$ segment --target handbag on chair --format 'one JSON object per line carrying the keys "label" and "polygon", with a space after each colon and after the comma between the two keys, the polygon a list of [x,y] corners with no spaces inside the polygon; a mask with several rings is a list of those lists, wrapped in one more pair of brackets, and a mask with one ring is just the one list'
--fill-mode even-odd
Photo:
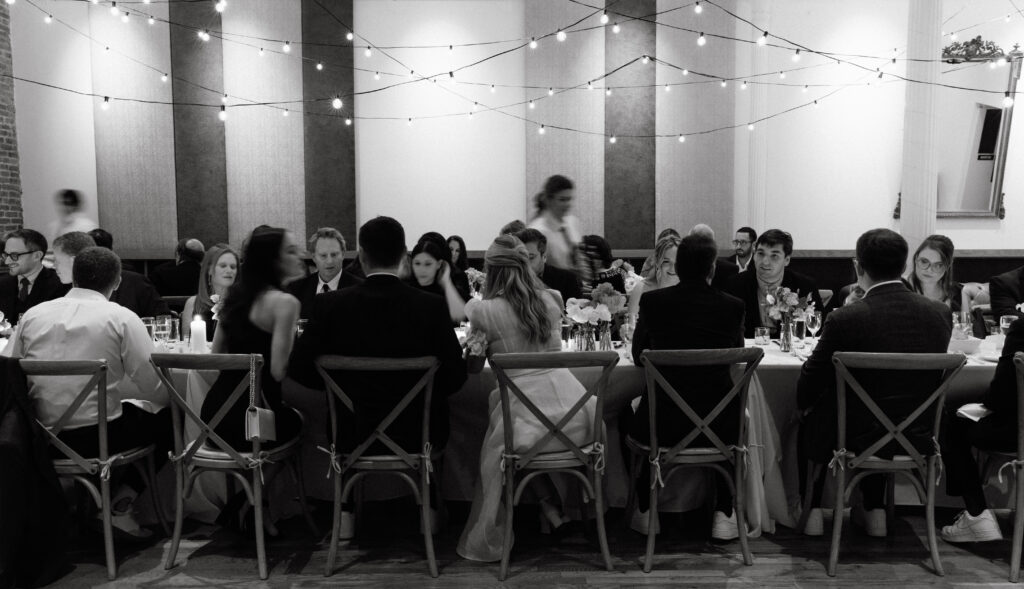
{"label": "handbag on chair", "polygon": [[251,441],[258,441],[263,442],[276,441],[276,417],[273,410],[256,406],[255,370],[255,357],[251,355],[249,375],[249,405],[246,413],[245,426],[245,439]]}

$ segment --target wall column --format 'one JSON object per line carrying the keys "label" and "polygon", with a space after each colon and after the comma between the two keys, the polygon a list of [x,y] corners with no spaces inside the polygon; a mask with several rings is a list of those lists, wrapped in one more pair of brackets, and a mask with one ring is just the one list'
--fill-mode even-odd
{"label": "wall column", "polygon": [[0,6],[0,231],[7,231],[21,226],[23,222],[22,196],[17,138],[16,132],[14,96],[13,65],[10,36],[10,10],[6,3]]}

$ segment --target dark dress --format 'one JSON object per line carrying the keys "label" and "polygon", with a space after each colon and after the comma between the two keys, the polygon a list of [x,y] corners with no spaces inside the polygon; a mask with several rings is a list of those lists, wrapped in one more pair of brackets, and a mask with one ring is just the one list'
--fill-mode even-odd
{"label": "dark dress", "polygon": [[[242,323],[229,329],[224,325],[227,354],[262,354],[264,361],[262,372],[262,391],[268,407],[276,413],[276,442],[265,443],[264,447],[285,442],[297,435],[300,429],[300,423],[296,414],[282,402],[281,384],[272,377],[270,371],[272,334],[263,331],[246,318]],[[248,408],[249,398],[248,390],[238,400],[215,429],[216,433],[232,446],[240,450],[251,450],[251,442],[244,438],[245,414]],[[208,392],[201,409],[201,418],[207,423],[228,399],[240,381],[247,377],[248,371],[223,370]]]}

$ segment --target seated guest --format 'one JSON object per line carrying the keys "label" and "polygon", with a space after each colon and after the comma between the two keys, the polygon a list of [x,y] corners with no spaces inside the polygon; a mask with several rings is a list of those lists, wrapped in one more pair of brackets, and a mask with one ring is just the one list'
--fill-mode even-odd
{"label": "seated guest", "polygon": [[[799,434],[800,466],[806,465],[807,461],[828,462],[836,445],[836,376],[831,354],[838,351],[888,353],[945,353],[952,331],[952,320],[948,307],[909,290],[900,278],[906,267],[908,247],[903,237],[887,228],[865,232],[857,241],[854,264],[859,283],[866,293],[862,301],[837,309],[828,316],[816,348],[803,366],[797,388],[798,406],[804,415]],[[894,423],[901,423],[938,385],[942,374],[926,376],[911,372],[881,371],[858,371],[857,379]],[[848,406],[846,448],[854,452],[862,451],[886,432],[862,403],[850,402]],[[866,511],[864,521],[868,536],[886,536],[884,501],[885,478],[881,474],[865,477],[860,485]],[[932,418],[926,414],[906,432],[920,452],[934,452],[931,436]],[[808,519],[806,534],[822,534],[819,485],[812,499],[814,509]],[[904,450],[893,441],[875,454],[887,459]],[[755,264],[761,263],[756,252]]]}
{"label": "seated guest", "polygon": [[627,272],[622,266],[612,267],[613,263],[612,251],[608,242],[602,237],[598,235],[585,235],[582,240],[581,249],[591,269],[592,282],[591,289],[601,283],[609,283],[618,292],[625,293],[625,276]]}
{"label": "seated guest", "polygon": [[468,259],[468,253],[466,249],[465,243],[462,237],[457,235],[448,236],[447,244],[450,249],[452,258],[451,259],[453,266],[464,273],[469,268]]}
{"label": "seated guest", "polygon": [[527,228],[515,235],[524,245],[527,251],[530,268],[546,287],[558,291],[563,301],[573,298],[579,298],[583,296],[579,277],[575,272],[547,264],[547,239],[541,231],[531,228]]}
{"label": "seated guest", "polygon": [[17,324],[21,315],[31,308],[40,303],[61,297],[68,291],[68,287],[62,284],[55,271],[42,265],[42,260],[48,248],[48,243],[44,236],[38,232],[30,229],[17,229],[6,234],[4,238],[4,247],[2,258],[8,269],[8,275],[0,277],[0,311],[5,319],[13,325]]}
{"label": "seated guest", "polygon": [[[119,304],[131,310],[141,317],[151,317],[170,314],[170,310],[150,281],[142,274],[123,268],[121,275],[121,283],[110,298],[111,301]],[[113,238],[110,233],[100,228],[96,228],[89,232],[97,246],[112,250]]]}
{"label": "seated guest", "polygon": [[54,270],[57,274],[62,284],[69,285],[73,283],[73,265],[75,256],[87,248],[95,247],[95,242],[89,234],[75,231],[63,234],[55,239],[52,245],[52,249],[54,256]]}
{"label": "seated guest", "polygon": [[[442,448],[448,439],[448,396],[458,391],[466,379],[466,370],[460,346],[451,324],[451,316],[444,299],[408,285],[397,276],[402,260],[406,258],[404,227],[392,218],[378,217],[366,222],[358,231],[359,257],[368,277],[362,284],[315,297],[308,325],[298,342],[290,374],[297,381],[310,388],[322,389],[324,385],[314,367],[313,360],[323,354],[388,358],[435,356],[440,360],[440,367],[435,375],[431,411],[431,435],[434,448]],[[341,450],[348,451],[366,439],[421,376],[390,373],[345,373],[334,376],[338,383],[354,401],[355,416],[339,405],[345,427],[339,430],[340,439],[335,441]],[[390,437],[408,451],[422,452],[421,437],[422,405],[413,404],[404,411],[388,430]],[[343,526],[351,537],[351,514],[342,515]],[[371,448],[372,452],[391,452],[382,448]]]}
{"label": "seated guest", "polygon": [[301,307],[300,317],[307,320],[311,310],[313,298],[317,295],[362,283],[362,279],[353,276],[341,270],[346,246],[344,238],[338,230],[328,227],[317,230],[309,239],[309,246],[317,272],[305,278],[298,279],[288,285],[288,291],[300,301]]}
{"label": "seated guest", "polygon": [[[735,348],[744,346],[743,331],[744,302],[711,286],[717,257],[717,244],[705,234],[688,235],[679,242],[675,263],[679,284],[645,293],[639,304],[639,315],[632,348],[634,361],[639,367],[644,350],[670,350]],[[733,386],[729,366],[692,368],[662,368],[662,372],[685,400],[704,418]],[[692,431],[693,425],[659,388],[656,423],[659,446],[671,447]],[[738,538],[738,530],[732,503],[732,494],[725,480],[718,475],[712,537],[721,540]],[[735,399],[713,423],[714,432],[727,444],[738,444],[739,401]],[[649,466],[645,462],[642,474],[636,481],[639,513],[634,515],[634,528],[645,534],[649,496]],[[649,408],[646,394],[637,408],[630,435],[646,445],[650,438]],[[694,447],[710,446],[711,442],[703,434],[695,442]]]}
{"label": "seated guest", "polygon": [[653,258],[658,261],[651,265],[645,274],[642,274],[644,281],[638,283],[629,294],[628,307],[628,318],[636,319],[639,307],[639,303],[643,293],[678,284],[679,279],[676,273],[676,263],[677,249],[681,239],[673,234],[668,234],[657,242]]}
{"label": "seated guest", "polygon": [[1014,315],[1020,318],[1024,318],[1024,312],[1019,307],[1024,301],[1024,266],[990,278],[989,286],[992,312],[996,319],[1008,315]]}
{"label": "seated guest", "polygon": [[444,299],[447,305],[451,322],[458,323],[465,320],[465,313],[464,309],[468,296],[464,297],[457,290],[452,280],[451,266],[447,261],[441,248],[432,240],[424,240],[417,244],[412,253],[411,267],[412,277],[406,280],[409,285],[427,292],[438,295]]}
{"label": "seated guest", "polygon": [[913,266],[909,281],[913,291],[935,301],[942,302],[954,312],[961,310],[963,284],[953,281],[954,247],[952,241],[944,235],[930,235],[920,244],[913,257]]}
{"label": "seated guest", "polygon": [[753,245],[756,241],[758,236],[755,230],[749,227],[741,227],[736,232],[732,244],[735,249],[735,255],[731,260],[737,267],[740,272],[747,270],[753,258]]}
{"label": "seated guest", "polygon": [[[529,267],[525,247],[514,236],[498,236],[485,254],[486,282],[483,300],[471,300],[467,305],[467,312],[474,329],[486,335],[489,353],[516,353],[559,352],[561,348],[560,329],[563,304],[555,290],[546,290]],[[503,416],[498,389],[490,391],[490,418],[480,457],[480,477],[476,486],[471,513],[457,547],[458,555],[468,559],[482,561],[500,561],[505,530],[500,512],[511,507],[503,504],[502,462],[505,453]],[[518,371],[509,377],[539,410],[555,423],[559,423],[587,391],[567,368],[540,370]],[[512,399],[510,403],[516,448],[511,451],[525,451],[541,440],[548,431],[522,403]],[[533,489],[537,491],[542,515],[549,526],[557,530],[568,522],[555,504],[557,491],[548,476],[533,479]],[[562,429],[576,444],[585,445],[591,441],[596,399],[592,398]]]}
{"label": "seated guest", "polygon": [[[647,276],[655,266],[656,262],[656,256],[652,252],[645,260],[639,273],[640,276]],[[673,228],[666,228],[660,232],[654,244],[660,243],[663,238],[671,236],[680,239],[681,237],[680,233]]]}
{"label": "seated guest", "polygon": [[754,272],[742,272],[729,279],[723,286],[723,291],[742,299],[746,305],[744,337],[753,339],[755,327],[771,327],[776,338],[778,327],[777,322],[770,318],[765,295],[772,294],[779,287],[788,288],[799,296],[802,302],[810,295],[815,309],[824,312],[825,308],[816,288],[809,278],[786,268],[790,262],[793,249],[793,241],[790,234],[777,229],[770,229],[761,235],[755,243],[753,258]]}
{"label": "seated guest", "polygon": [[499,235],[513,235],[517,234],[528,227],[526,225],[523,221],[517,219],[510,222],[504,225],[500,230]]}
{"label": "seated guest", "polygon": [[1024,351],[1024,319],[1017,319],[1009,327],[995,373],[982,402],[987,413],[977,421],[957,416],[957,407],[949,407],[944,417],[942,436],[942,458],[946,468],[945,478],[948,495],[962,497],[965,509],[957,517],[953,524],[942,528],[941,537],[948,542],[976,542],[1002,539],[1001,532],[993,514],[988,508],[972,447],[985,451],[1015,452],[1018,432],[1016,370],[1013,360],[1015,354]]}
{"label": "seated guest", "polygon": [[[68,359],[102,359],[107,361],[107,420],[108,450],[110,454],[156,443],[155,459],[163,463],[171,446],[170,411],[165,409],[167,395],[149,361],[154,344],[140,318],[127,309],[108,300],[120,280],[121,260],[107,248],[91,247],[76,253],[72,271],[74,287],[64,297],[39,304],[27,312],[3,354],[15,358],[43,360]],[[33,399],[38,419],[46,426],[54,426],[80,392],[88,377],[39,377],[30,378],[29,396]],[[98,457],[97,397],[93,395],[80,406],[59,436],[71,448],[87,457]],[[134,469],[125,469],[124,475],[111,500],[114,525],[127,536],[146,538],[152,533],[139,527],[132,513],[135,498],[143,489],[143,481]]]}
{"label": "seated guest", "polygon": [[[726,259],[716,258],[715,265],[716,268],[714,277],[712,281],[712,287],[720,289],[727,279],[735,275],[739,272],[737,265]],[[715,237],[714,231],[707,224],[697,224],[691,230],[689,235],[702,235],[714,241]]]}
{"label": "seated guest", "polygon": [[212,341],[219,315],[215,310],[219,311],[224,303],[229,289],[235,282],[239,266],[239,254],[228,244],[217,244],[210,248],[203,257],[197,295],[191,297],[186,301],[182,315],[182,338],[187,339],[190,335],[190,323],[194,317],[199,316],[207,323],[207,340]]}
{"label": "seated guest", "polygon": [[467,300],[471,297],[468,278],[463,270],[457,267],[453,262],[452,251],[444,237],[440,233],[434,232],[427,232],[422,235],[417,242],[417,244],[427,241],[434,243],[443,256],[443,260],[449,265],[451,279],[454,286],[459,295],[463,300]]}
{"label": "seated guest", "polygon": [[187,238],[179,241],[175,251],[175,260],[159,265],[149,273],[149,278],[161,296],[191,296],[197,294],[200,271],[200,265],[205,253],[205,246],[197,239]]}

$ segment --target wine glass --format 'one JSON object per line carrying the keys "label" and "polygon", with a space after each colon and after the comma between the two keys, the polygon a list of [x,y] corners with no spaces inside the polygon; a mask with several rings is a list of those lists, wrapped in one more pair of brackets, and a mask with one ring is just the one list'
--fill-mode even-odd
{"label": "wine glass", "polygon": [[806,328],[811,334],[812,342],[816,337],[816,335],[822,325],[822,316],[820,311],[814,311],[816,312],[806,314]]}

